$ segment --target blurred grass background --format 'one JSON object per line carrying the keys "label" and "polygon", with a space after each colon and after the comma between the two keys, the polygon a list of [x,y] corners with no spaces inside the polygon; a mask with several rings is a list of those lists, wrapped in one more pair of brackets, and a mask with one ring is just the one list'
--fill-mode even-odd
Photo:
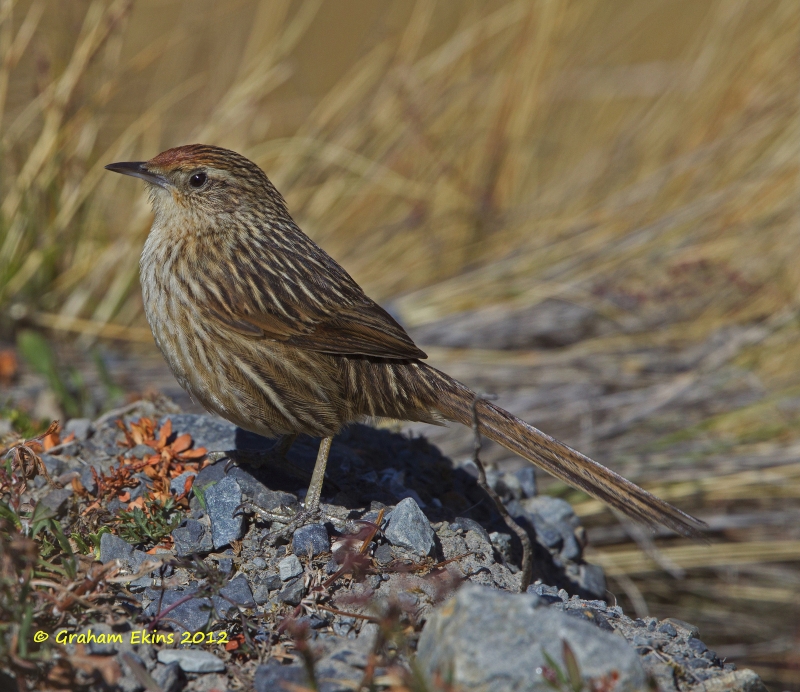
{"label": "blurred grass background", "polygon": [[[463,378],[502,387],[490,374],[504,362],[516,373],[580,372],[580,378],[652,383],[656,407],[723,367],[735,366],[759,395],[724,407],[673,407],[669,424],[643,428],[635,410],[623,419],[628,447],[592,445],[591,453],[707,519],[749,511],[735,526],[720,519],[711,547],[614,531],[614,518],[601,507],[573,495],[596,540],[594,559],[605,565],[626,608],[694,621],[706,642],[758,671],[775,689],[800,690],[800,539],[797,528],[800,427],[799,215],[800,109],[800,5],[794,0],[554,0],[448,2],[131,0],[0,0],[0,331],[7,340],[22,328],[42,328],[58,342],[68,334],[80,349],[109,338],[131,358],[149,358],[154,347],[141,310],[137,259],[151,219],[141,188],[102,170],[108,162],[149,158],[167,147],[198,141],[234,148],[260,163],[286,197],[296,220],[377,299],[392,306],[411,329],[460,312],[498,306],[514,311],[554,297],[587,306],[620,327],[615,333],[552,352],[429,349],[433,360]],[[653,361],[712,342],[719,348],[653,385]],[[584,438],[565,429],[561,437],[579,447]],[[631,405],[653,409],[650,398]]]}

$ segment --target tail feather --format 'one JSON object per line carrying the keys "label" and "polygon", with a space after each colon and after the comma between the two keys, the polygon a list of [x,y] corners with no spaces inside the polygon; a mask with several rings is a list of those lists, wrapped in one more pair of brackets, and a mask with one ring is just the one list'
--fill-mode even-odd
{"label": "tail feather", "polygon": [[[653,495],[611,470],[558,441],[486,400],[478,400],[475,404],[480,433],[538,466],[559,479],[620,511],[632,519],[651,526],[663,525],[678,533],[692,537],[703,537],[704,523]],[[429,368],[437,380],[438,395],[437,408],[444,417],[467,426],[473,426],[473,405],[476,395],[467,388],[443,373]]]}

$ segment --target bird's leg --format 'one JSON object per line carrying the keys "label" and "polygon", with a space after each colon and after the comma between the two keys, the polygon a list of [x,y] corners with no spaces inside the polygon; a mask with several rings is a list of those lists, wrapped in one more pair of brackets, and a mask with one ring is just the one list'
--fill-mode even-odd
{"label": "bird's leg", "polygon": [[317,514],[319,510],[320,499],[328,458],[330,451],[333,437],[325,437],[321,441],[311,480],[304,504],[304,512],[310,516]]}
{"label": "bird's leg", "polygon": [[276,511],[267,512],[249,503],[244,504],[239,507],[244,509],[246,504],[248,509],[254,510],[263,518],[273,522],[288,523],[283,527],[272,533],[271,538],[289,535],[302,526],[317,520],[320,516],[320,498],[329,454],[333,437],[326,437],[321,441],[310,484],[305,498],[303,510],[291,515],[282,508]]}

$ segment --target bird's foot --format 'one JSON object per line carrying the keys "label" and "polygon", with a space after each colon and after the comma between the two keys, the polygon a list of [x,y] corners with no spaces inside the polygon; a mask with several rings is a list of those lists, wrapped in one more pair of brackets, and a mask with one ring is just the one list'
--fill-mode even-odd
{"label": "bird's foot", "polygon": [[251,502],[245,502],[238,506],[235,512],[244,511],[249,511],[256,514],[260,519],[271,523],[271,531],[262,539],[271,545],[281,539],[290,539],[294,532],[306,525],[327,521],[337,524],[341,523],[341,518],[326,515],[319,506],[310,509],[281,506],[274,509],[267,510]]}

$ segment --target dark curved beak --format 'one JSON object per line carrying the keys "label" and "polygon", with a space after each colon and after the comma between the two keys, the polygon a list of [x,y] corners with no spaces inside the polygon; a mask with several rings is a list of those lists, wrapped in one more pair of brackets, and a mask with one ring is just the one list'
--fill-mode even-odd
{"label": "dark curved beak", "polygon": [[147,182],[153,184],[163,187],[167,187],[169,181],[162,175],[149,171],[146,162],[119,162],[106,165],[105,168],[110,171],[143,179]]}

